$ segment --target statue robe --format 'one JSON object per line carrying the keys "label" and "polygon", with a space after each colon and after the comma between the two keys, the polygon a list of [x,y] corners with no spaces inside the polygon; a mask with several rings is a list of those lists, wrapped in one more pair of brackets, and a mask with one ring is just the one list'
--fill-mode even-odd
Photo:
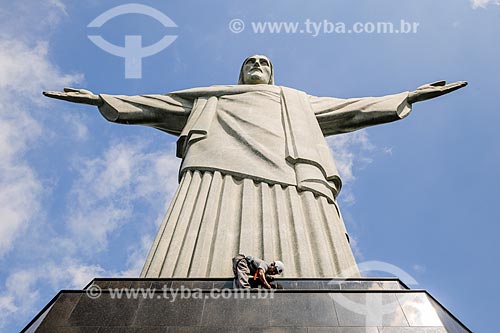
{"label": "statue robe", "polygon": [[341,187],[341,181],[324,137],[401,119],[409,114],[408,93],[379,97],[344,99],[310,96],[298,90],[270,85],[238,85],[188,89],[164,95],[125,96],[100,95],[105,103],[98,109],[106,119],[118,123],[147,125],[178,136],[177,156],[183,159],[179,174],[180,184],[154,242],[140,277],[228,277],[232,275],[230,259],[239,252],[271,260],[279,259],[286,263],[286,277],[330,277],[359,275],[336,199]]}

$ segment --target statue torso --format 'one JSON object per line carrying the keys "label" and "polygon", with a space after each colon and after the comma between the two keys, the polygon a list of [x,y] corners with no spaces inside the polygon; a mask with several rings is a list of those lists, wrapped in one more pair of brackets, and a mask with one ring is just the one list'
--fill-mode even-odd
{"label": "statue torso", "polygon": [[187,150],[181,169],[215,170],[234,175],[268,182],[295,185],[296,181],[294,169],[285,159],[285,134],[284,130],[281,97],[278,89],[274,91],[250,91],[237,94],[225,95],[218,97],[216,111],[205,139],[192,143]]}

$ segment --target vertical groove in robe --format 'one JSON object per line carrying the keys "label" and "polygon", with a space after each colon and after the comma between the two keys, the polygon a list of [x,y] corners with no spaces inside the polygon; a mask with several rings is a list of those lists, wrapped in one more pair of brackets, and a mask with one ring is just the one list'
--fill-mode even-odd
{"label": "vertical groove in robe", "polygon": [[302,238],[301,242],[303,243],[302,247],[306,249],[305,253],[306,255],[302,258],[303,262],[302,261],[301,267],[303,271],[302,274],[311,274],[314,276],[321,276],[321,268],[317,264],[317,259],[315,256],[315,241],[312,237],[310,228],[309,223],[309,218],[313,218],[306,215],[305,206],[305,199],[307,194],[313,194],[309,192],[299,191],[295,188],[294,189],[297,193],[297,203],[296,210],[294,213],[294,219],[300,226],[302,230],[302,235],[298,235]]}
{"label": "vertical groove in robe", "polygon": [[214,260],[220,260],[214,256],[215,247],[214,244],[217,240],[218,236],[220,220],[220,216],[222,215],[222,209],[225,209],[223,200],[224,198],[224,191],[227,186],[227,177],[222,175],[221,176],[222,181],[221,184],[221,190],[217,193],[214,192],[214,196],[218,196],[218,206],[217,213],[213,216],[214,224],[213,233],[210,235],[212,240],[209,245],[209,254],[207,264],[207,275],[213,278],[212,272],[212,268],[214,264]]}
{"label": "vertical groove in robe", "polygon": [[264,206],[262,200],[262,188],[261,183],[254,182],[255,186],[256,194],[256,205],[255,209],[257,209],[255,215],[259,218],[255,222],[257,226],[256,237],[256,243],[257,251],[255,255],[260,258],[264,258],[264,253],[263,222],[262,224],[263,218],[263,214]]}
{"label": "vertical groove in robe", "polygon": [[[337,216],[331,216],[332,212],[329,208],[327,212],[327,207],[324,202],[320,199],[320,213],[322,216],[322,220],[323,228],[327,234],[327,238],[328,246],[331,250],[331,254],[329,257],[333,265],[334,273],[335,276],[338,276],[341,271],[341,268],[339,260],[339,255],[335,245],[336,245],[334,226],[337,222],[336,220]],[[326,205],[331,206],[331,204],[326,203]],[[330,221],[328,218],[330,215]]]}
{"label": "vertical groove in robe", "polygon": [[193,178],[200,182],[198,191],[191,216],[181,244],[180,243],[179,253],[173,269],[173,275],[176,277],[180,277],[187,276],[189,271],[192,256],[194,251],[194,247],[198,235],[199,227],[201,223],[205,209],[210,185],[211,175],[208,173],[201,174],[199,171],[195,171]]}
{"label": "vertical groove in robe", "polygon": [[222,175],[218,172],[214,172],[212,178],[211,184],[205,205],[206,208],[200,226],[199,236],[196,242],[191,261],[191,267],[188,277],[202,277],[209,276],[210,260],[210,252],[217,226],[217,216],[219,215],[220,205],[220,194],[222,190],[223,182]]}
{"label": "vertical groove in robe", "polygon": [[186,173],[183,177],[165,217],[161,225],[149,254],[145,265],[141,274],[141,277],[157,277],[161,276],[161,267],[167,255],[167,250],[169,243],[169,239],[172,234],[173,228],[177,222],[178,218],[179,212],[185,200],[186,194],[190,183],[191,177],[191,173]]}
{"label": "vertical groove in robe", "polygon": [[286,266],[285,276],[297,276],[297,270],[295,250],[296,248],[296,241],[295,230],[292,223],[291,224],[290,212],[286,203],[286,193],[284,189],[280,187],[274,191],[276,203],[276,211],[277,233],[279,237],[280,247],[280,251],[277,259],[287,263]]}
{"label": "vertical groove in robe", "polygon": [[187,259],[189,263],[187,270],[186,276],[191,276],[193,264],[193,260],[196,249],[200,235],[203,226],[203,222],[206,215],[207,207],[209,200],[210,191],[213,185],[212,182],[215,178],[212,173],[208,172],[204,172],[202,179],[202,191],[205,195],[201,196],[205,200],[199,202],[201,214],[196,222],[196,228],[194,231],[193,229],[194,239],[190,249],[186,249],[185,255],[190,257],[185,259]]}
{"label": "vertical groove in robe", "polygon": [[174,271],[185,237],[189,230],[189,226],[196,208],[196,204],[199,193],[201,179],[201,175],[199,171],[195,171],[191,173],[191,180],[186,195],[186,199],[183,204],[179,215],[172,232],[167,250],[168,255],[164,261],[161,270],[161,275],[174,276]]}
{"label": "vertical groove in robe", "polygon": [[227,186],[226,177],[222,175],[222,187],[220,193],[214,194],[219,196],[217,213],[214,217],[214,227],[213,232],[211,235],[212,241],[210,242],[208,262],[207,263],[207,272],[208,276],[212,276],[211,273],[213,261],[219,259],[214,257],[214,243],[217,241],[219,229],[221,211],[223,207],[224,192],[227,191]]}
{"label": "vertical groove in robe", "polygon": [[315,259],[316,266],[318,269],[317,273],[321,276],[333,276],[334,273],[331,260],[332,249],[328,247],[327,239],[329,234],[328,229],[324,229],[324,224],[322,220],[322,216],[318,208],[319,204],[319,198],[314,196],[314,194],[310,192],[303,192],[304,213],[308,218],[306,221],[312,242],[310,243],[312,252]]}
{"label": "vertical groove in robe", "polygon": [[240,179],[236,182],[237,188],[239,195],[235,201],[239,204],[235,208],[235,215],[236,219],[233,224],[235,229],[230,232],[233,234],[234,243],[230,257],[228,260],[228,266],[231,266],[230,272],[232,272],[232,258],[237,254],[240,247],[242,228],[242,223],[241,225],[243,211],[242,200],[243,196],[244,182],[245,181]]}
{"label": "vertical groove in robe", "polygon": [[298,276],[315,276],[316,267],[311,267],[314,259],[311,252],[310,243],[307,233],[307,229],[305,228],[303,212],[302,211],[301,198],[295,187],[287,187],[290,211],[291,211],[291,219],[294,226],[297,242],[296,254],[298,261]]}
{"label": "vertical groove in robe", "polygon": [[257,254],[260,247],[259,237],[260,237],[258,217],[259,216],[257,208],[258,207],[256,185],[251,179],[243,179],[243,191],[241,199],[241,231],[239,237],[239,241],[238,252],[247,255]]}
{"label": "vertical groove in robe", "polygon": [[278,203],[277,199],[276,192],[282,191],[281,185],[273,185],[271,188],[272,191],[270,201],[272,202],[273,212],[272,226],[273,234],[273,249],[274,257],[270,260],[282,260],[282,256],[281,237],[279,222],[280,224],[278,213]]}
{"label": "vertical groove in robe", "polygon": [[224,184],[221,196],[221,204],[217,220],[217,228],[214,235],[214,239],[211,250],[210,268],[209,272],[210,276],[217,277],[229,276],[232,274],[231,259],[238,250],[237,243],[240,234],[234,235],[239,229],[241,214],[241,201],[242,189],[241,182],[230,176],[224,176]]}
{"label": "vertical groove in robe", "polygon": [[270,189],[268,183],[259,183],[262,191],[262,195],[261,199],[262,205],[262,232],[263,254],[262,258],[266,260],[271,261],[274,256],[273,235],[273,226],[272,219],[274,218]]}

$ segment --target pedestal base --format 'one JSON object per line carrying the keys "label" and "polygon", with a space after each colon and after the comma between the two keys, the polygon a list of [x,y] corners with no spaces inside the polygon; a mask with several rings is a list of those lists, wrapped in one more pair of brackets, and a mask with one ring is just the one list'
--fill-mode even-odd
{"label": "pedestal base", "polygon": [[358,279],[279,279],[273,282],[276,288],[270,292],[264,289],[240,290],[232,289],[232,281],[228,279],[94,279],[83,291],[62,290],[27,326],[22,332],[179,332],[325,332],[368,333],[424,332],[428,333],[455,332],[471,332],[464,325],[424,290],[409,290],[399,279],[362,278]]}

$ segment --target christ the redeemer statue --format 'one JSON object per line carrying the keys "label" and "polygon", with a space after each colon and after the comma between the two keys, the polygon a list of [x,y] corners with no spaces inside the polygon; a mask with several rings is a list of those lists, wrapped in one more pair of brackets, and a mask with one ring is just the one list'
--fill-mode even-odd
{"label": "christ the redeemer statue", "polygon": [[274,85],[273,68],[269,58],[255,54],[245,60],[241,69],[238,85],[216,86],[189,89],[162,95],[120,96],[102,94],[96,95],[87,90],[67,88],[62,92],[43,92],[49,97],[98,106],[100,113],[109,121],[124,124],[138,124],[153,127],[178,137],[177,156],[182,159],[179,175],[180,183],[147,258],[140,277],[232,277],[231,258],[238,253],[249,254],[269,260],[280,258],[287,266],[286,277],[323,277],[360,276],[336,199],[341,187],[341,180],[324,137],[402,119],[409,114],[413,103],[437,97],[465,86],[466,82],[447,83],[443,81],[425,85],[414,91],[379,97],[343,99],[311,96],[295,89]]}

